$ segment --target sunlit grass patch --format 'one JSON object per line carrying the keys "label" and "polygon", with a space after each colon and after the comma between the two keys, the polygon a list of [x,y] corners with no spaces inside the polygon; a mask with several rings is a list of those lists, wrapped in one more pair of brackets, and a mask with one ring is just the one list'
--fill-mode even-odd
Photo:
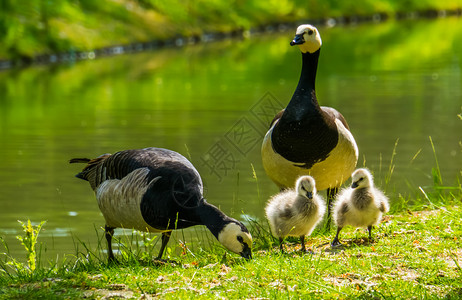
{"label": "sunlit grass patch", "polygon": [[25,279],[2,273],[0,293],[6,296],[19,298],[38,297],[56,298],[63,297],[80,298],[122,297],[135,298],[147,295],[170,299],[181,297],[192,298],[270,298],[287,297],[300,298],[309,297],[322,299],[387,297],[400,298],[421,298],[458,297],[462,288],[461,271],[462,250],[460,239],[462,235],[462,211],[459,206],[450,206],[434,210],[404,211],[400,214],[386,216],[383,222],[376,228],[373,241],[369,241],[363,229],[345,228],[343,239],[344,245],[343,249],[333,251],[329,244],[333,234],[316,234],[307,238],[307,245],[315,254],[301,253],[298,239],[286,240],[286,253],[279,252],[278,242],[272,239],[265,223],[254,221],[252,231],[259,230],[259,237],[268,240],[255,248],[253,260],[249,261],[228,253],[217,244],[207,249],[197,248],[192,251],[185,250],[179,241],[170,244],[172,251],[171,260],[161,264],[153,262],[152,258],[156,253],[154,242],[156,238],[148,239],[137,233],[122,233],[119,237],[119,264],[107,265],[103,248],[105,244],[101,243],[96,251],[86,253],[82,250],[76,254],[76,260],[64,262],[62,266],[56,266],[45,273],[46,267],[39,267],[34,278]]}
{"label": "sunlit grass patch", "polygon": [[[67,263],[42,279],[34,280],[30,283],[24,284],[22,279],[12,277],[2,282],[1,294],[12,296],[17,295],[50,296],[65,295],[69,297],[138,297],[148,295],[169,299],[181,297],[206,299],[211,298],[270,298],[287,297],[300,298],[309,297],[322,299],[387,297],[400,298],[437,298],[446,296],[453,297],[460,295],[462,272],[461,268],[462,248],[460,244],[462,211],[458,205],[440,209],[416,212],[406,211],[399,215],[388,216],[377,229],[373,242],[364,237],[365,231],[345,228],[344,248],[333,252],[328,244],[333,236],[320,234],[307,238],[307,244],[316,254],[300,253],[298,240],[287,241],[285,254],[280,252],[277,243],[254,251],[254,260],[247,261],[220,248],[198,249],[193,253],[188,251],[163,264],[150,263],[137,249],[128,247],[122,250],[132,252],[117,265],[107,265],[105,261],[91,258],[85,261],[79,258],[80,263]],[[37,287],[49,287],[47,292],[38,292]]]}

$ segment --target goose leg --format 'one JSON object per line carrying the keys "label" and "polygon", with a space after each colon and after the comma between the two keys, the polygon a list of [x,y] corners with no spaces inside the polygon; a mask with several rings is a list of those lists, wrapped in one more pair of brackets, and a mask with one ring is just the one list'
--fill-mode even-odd
{"label": "goose leg", "polygon": [[107,241],[108,253],[108,263],[116,262],[117,261],[114,256],[112,248],[112,238],[114,233],[114,229],[116,229],[112,227],[108,227],[106,224],[105,226],[105,237]]}
{"label": "goose leg", "polygon": [[[327,219],[329,222],[331,218],[332,206],[333,200],[334,200],[338,192],[338,187],[333,187],[335,188],[328,188],[327,191]],[[329,225],[327,226],[330,226],[330,222],[328,223]]]}
{"label": "goose leg", "polygon": [[167,232],[162,233],[162,243],[157,259],[161,259],[163,255],[163,253],[167,244],[169,240],[171,235],[171,231]]}
{"label": "goose leg", "polygon": [[328,188],[327,191],[327,213],[326,222],[324,228],[326,232],[330,231],[331,225],[331,219],[332,205],[335,198],[338,192],[338,187],[333,187],[335,188]]}
{"label": "goose leg", "polygon": [[338,238],[339,234],[342,229],[342,227],[339,227],[338,226],[337,231],[336,235],[331,243],[331,246],[334,247],[342,245],[339,240]]}

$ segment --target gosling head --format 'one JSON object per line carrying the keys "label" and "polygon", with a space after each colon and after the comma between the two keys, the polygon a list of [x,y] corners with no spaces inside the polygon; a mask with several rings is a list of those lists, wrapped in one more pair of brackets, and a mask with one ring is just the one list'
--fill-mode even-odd
{"label": "gosling head", "polygon": [[302,53],[313,53],[320,49],[322,42],[321,37],[316,27],[308,24],[304,24],[299,26],[296,31],[296,34],[294,38],[290,43],[291,46],[298,45]]}
{"label": "gosling head", "polygon": [[251,249],[252,245],[252,238],[249,232],[245,226],[241,222],[234,220],[225,225],[222,229],[218,234],[218,241],[229,250],[235,253],[239,254],[243,257],[247,259],[251,259],[252,257]]}
{"label": "gosling head", "polygon": [[371,187],[373,184],[373,177],[369,170],[362,168],[363,169],[358,169],[353,172],[352,177],[352,184],[351,186],[353,189],[358,188],[364,188]]}
{"label": "gosling head", "polygon": [[316,193],[316,187],[314,178],[310,176],[302,176],[300,177],[299,177],[296,183],[296,190],[298,194],[299,195],[311,200]]}

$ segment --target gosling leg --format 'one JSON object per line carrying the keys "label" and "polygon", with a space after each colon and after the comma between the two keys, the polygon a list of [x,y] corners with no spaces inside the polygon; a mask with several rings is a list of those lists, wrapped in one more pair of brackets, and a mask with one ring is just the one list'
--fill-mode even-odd
{"label": "gosling leg", "polygon": [[331,244],[331,247],[334,247],[342,245],[339,240],[339,234],[343,227],[338,227],[337,230],[336,236],[334,238]]}
{"label": "gosling leg", "polygon": [[301,246],[302,246],[300,251],[303,252],[312,254],[316,254],[311,250],[307,250],[306,248],[305,241],[305,237],[306,236],[302,235],[300,237],[301,242]]}
{"label": "gosling leg", "polygon": [[284,253],[283,242],[283,238],[281,237],[279,237],[280,249],[281,253]]}
{"label": "gosling leg", "polygon": [[372,225],[371,225],[369,226],[368,227],[369,237],[369,241],[373,240],[372,239]]}
{"label": "gosling leg", "polygon": [[305,236],[303,235],[300,236],[301,246],[301,251],[304,252],[306,251],[305,242]]}
{"label": "gosling leg", "polygon": [[108,263],[110,263],[117,262],[117,261],[114,256],[112,248],[112,238],[114,234],[114,229],[116,229],[112,227],[108,227],[106,224],[105,227],[105,237],[107,241],[108,255]]}
{"label": "gosling leg", "polygon": [[167,232],[163,232],[162,235],[162,242],[161,247],[157,258],[159,261],[162,257],[166,246],[169,240],[171,235],[171,231]]}

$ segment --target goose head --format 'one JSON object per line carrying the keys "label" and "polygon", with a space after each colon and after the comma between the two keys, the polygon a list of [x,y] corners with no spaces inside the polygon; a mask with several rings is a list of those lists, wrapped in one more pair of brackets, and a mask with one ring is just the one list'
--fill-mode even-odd
{"label": "goose head", "polygon": [[315,181],[313,177],[309,176],[300,176],[296,183],[296,190],[298,194],[299,195],[304,197],[311,200],[316,193],[316,190]]}
{"label": "goose head", "polygon": [[251,251],[252,243],[252,238],[249,232],[245,226],[240,222],[236,220],[232,220],[232,221],[226,224],[218,234],[218,241],[229,250],[233,252],[238,254],[247,259],[251,259],[252,257]]}
{"label": "goose head", "polygon": [[371,173],[366,169],[362,168],[363,169],[358,169],[353,172],[352,177],[352,183],[351,188],[355,189],[356,188],[364,188],[371,187],[373,184],[373,178]]}
{"label": "goose head", "polygon": [[316,27],[308,24],[304,24],[297,27],[296,34],[294,38],[290,43],[291,46],[298,45],[302,53],[313,53],[320,49],[322,42],[321,37]]}

